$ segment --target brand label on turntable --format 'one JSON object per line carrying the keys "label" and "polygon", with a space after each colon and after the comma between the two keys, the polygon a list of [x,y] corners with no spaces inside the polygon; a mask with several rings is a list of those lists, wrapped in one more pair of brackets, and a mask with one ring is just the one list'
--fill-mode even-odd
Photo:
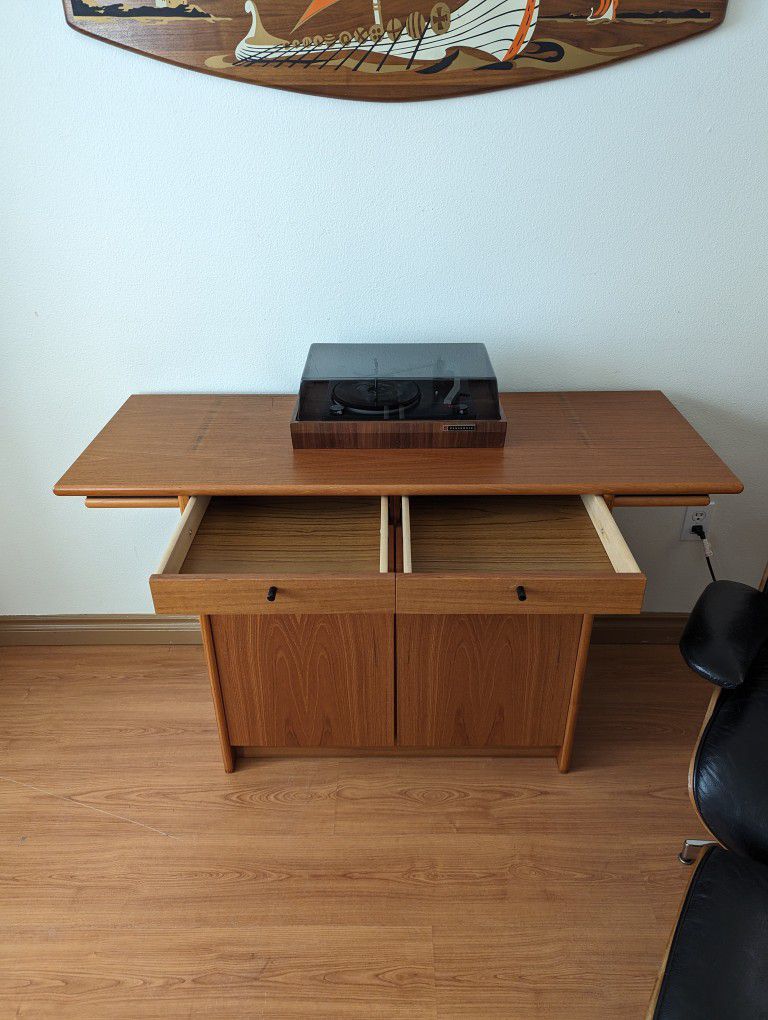
{"label": "brand label on turntable", "polygon": [[476,425],[467,423],[468,424],[447,424],[443,426],[443,431],[462,432],[476,431]]}

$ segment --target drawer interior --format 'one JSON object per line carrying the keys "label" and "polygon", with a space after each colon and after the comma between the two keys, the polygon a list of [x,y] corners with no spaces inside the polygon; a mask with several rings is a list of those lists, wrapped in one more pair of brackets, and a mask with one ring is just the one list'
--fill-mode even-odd
{"label": "drawer interior", "polygon": [[[521,573],[614,574],[615,566],[582,497],[492,496],[484,497],[411,497],[404,509],[404,528],[410,517],[410,555],[412,572],[421,574],[454,572],[477,574]],[[404,561],[408,572],[407,551],[404,547]],[[610,525],[618,531],[610,518]]]}
{"label": "drawer interior", "polygon": [[265,573],[310,574],[368,574],[386,571],[386,527],[382,528],[384,507],[378,498],[293,497],[279,498],[214,497],[207,503],[187,543],[176,544],[177,556],[176,572],[180,574],[260,574]]}

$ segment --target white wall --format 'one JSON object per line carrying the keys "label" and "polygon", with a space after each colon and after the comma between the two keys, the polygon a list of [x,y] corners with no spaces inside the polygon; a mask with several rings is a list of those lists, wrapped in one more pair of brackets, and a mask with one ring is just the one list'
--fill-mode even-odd
{"label": "white wall", "polygon": [[[151,608],[146,582],[176,517],[172,511],[86,511],[81,501],[54,498],[50,487],[129,393],[145,391],[294,391],[310,341],[479,340],[486,342],[504,388],[663,388],[746,483],[745,495],[720,499],[713,535],[720,574],[754,582],[768,553],[766,451],[768,445],[767,338],[768,4],[763,0],[732,0],[726,25],[698,40],[588,75],[513,91],[425,104],[359,104],[279,93],[184,71],[84,38],[67,28],[58,3],[17,4],[0,35],[0,275],[2,551],[0,613],[144,612]],[[621,524],[650,580],[646,609],[686,610],[707,578],[698,545],[678,542],[681,511],[622,511]]]}

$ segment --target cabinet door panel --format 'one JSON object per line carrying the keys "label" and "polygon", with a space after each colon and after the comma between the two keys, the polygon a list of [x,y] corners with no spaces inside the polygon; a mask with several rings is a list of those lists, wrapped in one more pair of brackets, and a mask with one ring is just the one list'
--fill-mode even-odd
{"label": "cabinet door panel", "polygon": [[583,617],[575,615],[397,615],[398,744],[413,747],[556,747],[562,743]]}
{"label": "cabinet door panel", "polygon": [[394,744],[394,712],[393,614],[242,615],[230,614],[210,617],[230,741],[234,745],[277,747],[386,747]]}

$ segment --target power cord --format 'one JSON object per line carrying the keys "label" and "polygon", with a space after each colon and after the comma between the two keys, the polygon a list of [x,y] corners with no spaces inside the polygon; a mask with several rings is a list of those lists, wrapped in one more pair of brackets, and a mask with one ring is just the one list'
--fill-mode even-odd
{"label": "power cord", "polygon": [[705,530],[702,525],[694,525],[691,529],[692,533],[699,537],[702,541],[706,563],[713,581],[717,580],[716,576],[714,572],[711,560],[713,553],[712,547],[706,536]]}

